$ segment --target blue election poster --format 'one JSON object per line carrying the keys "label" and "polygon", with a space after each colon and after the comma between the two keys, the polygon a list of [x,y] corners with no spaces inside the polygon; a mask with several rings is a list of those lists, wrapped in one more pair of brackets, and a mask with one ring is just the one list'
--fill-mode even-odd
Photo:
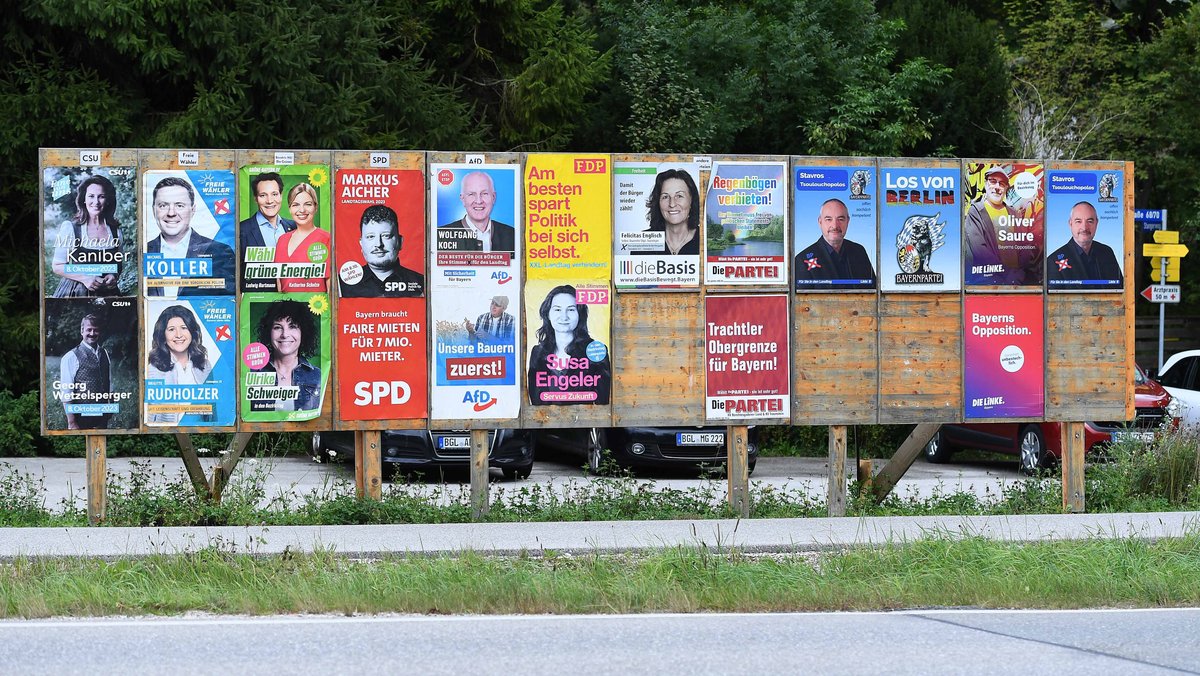
{"label": "blue election poster", "polygon": [[828,290],[874,290],[876,285],[876,210],[877,174],[874,166],[848,164],[840,166],[796,166],[793,170],[794,199],[793,206],[794,240],[797,252],[793,261],[793,276],[797,292]]}
{"label": "blue election poster", "polygon": [[1074,170],[1051,170],[1048,174],[1047,216],[1046,233],[1047,248],[1052,247],[1046,259],[1046,277],[1048,290],[1071,291],[1120,291],[1123,287],[1125,239],[1124,176],[1123,171],[1115,169],[1088,171]]}
{"label": "blue election poster", "polygon": [[147,426],[188,427],[222,427],[235,425],[236,400],[235,373],[237,352],[235,324],[236,311],[234,297],[201,297],[189,299],[147,299],[145,313],[147,330],[144,339],[144,421]]}
{"label": "blue election poster", "polygon": [[146,297],[229,296],[234,295],[235,273],[234,241],[236,235],[234,173],[228,170],[148,170],[143,174],[142,183],[147,206],[143,211],[143,245],[142,268]]}
{"label": "blue election poster", "polygon": [[959,204],[959,184],[961,173],[959,168],[885,167],[880,168],[880,270],[882,290],[894,292],[922,291],[929,292],[952,292],[962,288],[961,208]]}

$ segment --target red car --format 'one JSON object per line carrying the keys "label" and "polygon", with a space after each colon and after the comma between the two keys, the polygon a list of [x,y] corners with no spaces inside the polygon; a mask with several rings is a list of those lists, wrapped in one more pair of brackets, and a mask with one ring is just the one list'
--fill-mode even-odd
{"label": "red car", "polygon": [[[938,463],[947,462],[957,450],[974,449],[1018,455],[1021,472],[1032,474],[1061,457],[1060,423],[1052,422],[1035,423],[972,423],[943,425],[925,447],[924,456],[929,462]],[[1132,423],[1117,421],[1085,422],[1085,452],[1090,452],[1123,437],[1130,436],[1148,441],[1166,420],[1176,427],[1179,419],[1167,411],[1172,397],[1158,382],[1151,381],[1138,366],[1135,377],[1135,400],[1136,416]]]}

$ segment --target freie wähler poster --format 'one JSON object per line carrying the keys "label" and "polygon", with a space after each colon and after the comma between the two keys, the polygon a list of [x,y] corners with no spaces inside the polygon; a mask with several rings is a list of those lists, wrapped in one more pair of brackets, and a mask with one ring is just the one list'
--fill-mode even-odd
{"label": "freie w\u00e4hler poster", "polygon": [[510,419],[518,416],[520,408],[521,233],[520,164],[482,164],[434,163],[429,166],[430,200],[431,319],[430,326],[433,357],[429,366],[431,383],[431,418],[446,420],[481,419]]}
{"label": "freie w\u00e4hler poster", "polygon": [[46,298],[45,303],[44,370],[45,376],[43,401],[46,430],[136,430],[139,426],[141,384],[138,365],[138,315],[135,298]]}
{"label": "freie w\u00e4hler poster", "polygon": [[705,198],[706,263],[705,268],[706,283],[720,285],[787,285],[786,261],[789,233],[787,201],[788,162],[715,161]]}
{"label": "freie w\u00e4hler poster", "polygon": [[570,284],[557,280],[529,280],[526,285],[526,322],[528,353],[526,380],[527,396],[530,404],[537,406],[551,405],[610,404],[612,384],[611,333],[611,292],[608,282],[581,282]]}
{"label": "freie w\u00e4hler poster", "polygon": [[239,304],[239,346],[242,363],[239,384],[240,419],[247,422],[279,422],[311,420],[320,416],[327,390],[332,352],[329,296],[323,293],[244,294]]}
{"label": "freie w\u00e4hler poster", "polygon": [[999,285],[1021,287],[1041,287],[1043,279],[1045,198],[1043,183],[1043,165],[1034,163],[974,162],[965,165],[963,238],[965,243],[965,282],[966,286]]}
{"label": "freie w\u00e4hler poster", "polygon": [[337,230],[335,260],[340,298],[378,298],[423,297],[425,293],[425,225],[423,172],[411,169],[343,169],[338,170],[335,177],[336,204],[334,208]]}
{"label": "freie w\u00e4hler poster", "polygon": [[739,295],[710,295],[705,298],[706,421],[788,418],[790,393],[788,296],[783,294],[749,296]]}
{"label": "freie w\u00e4hler poster", "polygon": [[1123,288],[1125,239],[1124,173],[1116,169],[1103,170],[1052,170],[1048,173],[1047,236],[1050,246],[1060,245],[1048,254],[1046,261],[1047,289],[1061,291],[1118,291]]}
{"label": "freie w\u00e4hler poster", "polygon": [[138,269],[136,258],[138,249],[136,166],[72,167],[45,167],[43,173],[44,210],[42,215],[45,293],[46,297],[133,297],[138,292]]}
{"label": "freie w\u00e4hler poster", "polygon": [[231,296],[235,294],[236,254],[235,175],[229,170],[148,170],[142,176],[143,194],[147,202],[143,222],[142,276],[148,297]]}
{"label": "freie w\u00e4hler poster", "polygon": [[428,373],[426,342],[425,301],[420,298],[344,298],[339,301],[337,342],[338,350],[338,418],[345,421],[425,418],[428,411],[427,393]]}
{"label": "freie w\u00e4hler poster", "polygon": [[701,228],[702,205],[699,189],[700,169],[695,163],[615,162],[614,167],[614,284],[617,289],[673,289],[698,288],[700,276],[700,256],[705,231]]}
{"label": "freie w\u00e4hler poster", "polygon": [[238,353],[235,326],[236,309],[234,297],[193,297],[181,299],[159,298],[146,300],[143,352],[146,356],[143,398],[144,406],[143,419],[147,426],[176,427],[213,427],[234,426],[236,416],[236,368]]}
{"label": "freie w\u00e4hler poster", "polygon": [[243,291],[290,292],[327,292],[332,258],[331,180],[328,165],[247,165],[239,170],[239,189],[243,192],[237,204],[238,211]]}
{"label": "freie w\u00e4hler poster", "polygon": [[876,168],[872,165],[848,164],[833,166],[798,166],[793,168],[794,240],[797,251],[793,263],[793,275],[797,292],[828,290],[874,290],[876,285],[876,194],[878,186]]}
{"label": "freie w\u00e4hler poster", "polygon": [[883,291],[916,291],[951,292],[960,290],[962,259],[959,189],[960,172],[959,168],[893,167],[880,167],[880,286]]}
{"label": "freie w\u00e4hler poster", "polygon": [[1044,414],[1044,337],[1043,296],[1039,295],[986,296],[968,295],[964,300],[964,377],[965,417],[969,419],[988,418],[1041,418]]}

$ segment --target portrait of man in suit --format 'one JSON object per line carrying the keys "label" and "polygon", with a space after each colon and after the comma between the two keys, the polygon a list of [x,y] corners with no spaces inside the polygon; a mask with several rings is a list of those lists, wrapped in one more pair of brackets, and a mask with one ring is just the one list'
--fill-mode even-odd
{"label": "portrait of man in suit", "polygon": [[196,211],[195,191],[188,181],[174,176],[168,176],[159,181],[154,187],[152,195],[152,207],[159,234],[147,243],[146,252],[150,254],[160,254],[163,259],[209,259],[209,270],[200,278],[221,280],[221,286],[189,284],[190,276],[170,277],[179,281],[175,284],[160,286],[148,286],[147,295],[171,297],[206,295],[232,295],[234,291],[234,253],[230,247],[200,234],[190,226]]}
{"label": "portrait of man in suit", "polygon": [[861,245],[845,238],[850,221],[849,210],[841,199],[833,198],[822,203],[816,222],[822,235],[814,243],[797,254],[794,261],[794,274],[798,287],[808,280],[835,280],[832,284],[821,288],[855,288],[858,284],[837,283],[837,280],[869,280],[872,287],[875,282],[875,273],[866,249]]}
{"label": "portrait of man in suit", "polygon": [[[239,223],[241,256],[245,261],[247,249],[251,247],[266,247],[274,249],[280,237],[296,228],[295,222],[280,215],[284,200],[283,189],[284,183],[280,174],[276,172],[264,172],[253,176],[250,181],[251,193],[259,209],[250,217]],[[243,278],[242,286],[244,290],[252,290],[257,282],[252,282],[248,285],[247,280]],[[262,289],[274,290],[275,284],[273,280]]]}
{"label": "portrait of man in suit", "polygon": [[1071,239],[1048,256],[1046,262],[1046,277],[1050,286],[1058,286],[1070,281],[1109,282],[1118,287],[1123,281],[1123,275],[1115,253],[1111,247],[1095,240],[1099,220],[1096,209],[1090,202],[1080,201],[1073,206],[1068,217],[1068,223]]}
{"label": "portrait of man in suit", "polygon": [[459,196],[465,211],[465,216],[457,221],[438,226],[438,251],[515,252],[515,231],[512,225],[501,223],[490,218],[496,201],[496,192],[492,178],[487,173],[475,171],[463,177]]}

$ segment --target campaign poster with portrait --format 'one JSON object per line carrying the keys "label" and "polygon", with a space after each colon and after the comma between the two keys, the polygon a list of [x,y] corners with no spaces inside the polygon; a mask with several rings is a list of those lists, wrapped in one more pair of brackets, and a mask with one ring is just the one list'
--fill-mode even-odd
{"label": "campaign poster with portrait", "polygon": [[1059,245],[1047,255],[1045,263],[1047,289],[1053,291],[1119,291],[1123,288],[1125,239],[1124,174],[1120,169],[1103,170],[1052,170],[1048,172],[1047,237],[1050,246]]}
{"label": "campaign poster with portrait", "polygon": [[60,298],[83,297],[132,297],[138,293],[138,269],[136,257],[138,251],[136,167],[57,166],[43,168],[43,212],[42,217],[44,294],[48,297]]}
{"label": "campaign poster with portrait", "polygon": [[335,216],[337,225],[336,260],[340,298],[374,298],[423,297],[425,293],[425,238],[424,183],[422,171],[412,169],[344,169],[337,170],[335,184]]}
{"label": "campaign poster with portrait", "polygon": [[431,255],[435,285],[457,288],[468,288],[474,280],[504,279],[508,276],[517,277],[516,265],[520,260],[520,241],[516,226],[519,222],[519,164],[472,164],[434,163],[430,165],[430,195]]}
{"label": "campaign poster with portrait", "polygon": [[528,279],[583,280],[609,280],[611,276],[612,232],[612,185],[611,162],[609,155],[534,154],[527,155],[524,178],[526,258]]}
{"label": "campaign poster with portrait", "polygon": [[143,420],[149,427],[232,427],[236,421],[236,310],[234,297],[195,297],[191,298],[155,298],[145,300],[145,328],[143,342],[144,365]]}
{"label": "campaign poster with portrait", "polygon": [[773,295],[712,295],[705,298],[706,421],[786,418],[790,416],[789,344],[788,297],[784,294]]}
{"label": "campaign poster with portrait", "polygon": [[432,418],[458,420],[474,418],[495,420],[517,418],[520,410],[520,364],[519,353],[520,309],[519,284],[475,284],[470,292],[434,288],[432,341],[434,356],[431,364],[432,392]]}
{"label": "campaign poster with portrait", "polygon": [[142,252],[142,275],[146,297],[231,296],[235,293],[235,246],[236,232],[235,199],[235,174],[227,170],[147,170],[142,177],[143,194],[149,206],[143,211]]}
{"label": "campaign poster with portrait", "polygon": [[965,285],[970,286],[1000,285],[1018,287],[1041,287],[1043,280],[1045,198],[1043,183],[1043,165],[1034,163],[1006,162],[974,162],[965,164],[963,195],[964,214],[963,227],[965,250]]}
{"label": "campaign poster with portrait", "polygon": [[243,291],[288,292],[328,292],[332,252],[331,185],[329,167],[325,165],[246,165],[239,170],[239,189],[242,193],[237,204]]}
{"label": "campaign poster with portrait", "polygon": [[702,204],[699,188],[700,168],[692,163],[614,162],[614,227],[613,254],[615,269],[614,284],[617,289],[694,289],[699,287],[701,249],[703,234],[701,227]]}
{"label": "campaign poster with portrait", "polygon": [[705,268],[705,283],[724,285],[787,285],[786,264],[789,233],[787,201],[787,162],[716,161],[711,174],[705,200],[706,263]]}
{"label": "campaign poster with portrait", "polygon": [[796,292],[830,290],[874,290],[876,286],[876,194],[878,186],[876,168],[872,165],[847,164],[839,166],[797,166],[793,168],[793,222],[796,253],[793,263],[793,274]]}
{"label": "campaign poster with portrait", "polygon": [[985,296],[968,295],[964,300],[964,414],[967,419],[992,418],[1041,418],[1044,414],[1044,331],[1043,298],[1040,294]]}
{"label": "campaign poster with portrait", "polygon": [[338,417],[342,420],[418,419],[428,416],[427,394],[428,372],[426,340],[425,303],[423,299],[406,298],[390,299],[343,298],[339,301],[337,343],[338,367]]}
{"label": "campaign poster with portrait", "polygon": [[528,402],[534,406],[591,404],[606,405],[610,403],[612,384],[611,335],[611,292],[608,282],[580,282],[568,284],[558,280],[529,280],[526,285],[526,322],[528,353],[526,380]]}
{"label": "campaign poster with portrait", "polygon": [[141,385],[138,364],[138,312],[133,298],[46,298],[45,302],[44,371],[44,429],[48,431],[81,430],[102,430],[125,431],[138,429]]}
{"label": "campaign poster with portrait", "polygon": [[962,259],[959,190],[960,171],[955,168],[899,167],[880,167],[880,286],[883,291],[900,292],[916,291],[929,292],[951,292],[960,290]]}
{"label": "campaign poster with portrait", "polygon": [[320,416],[326,395],[331,365],[332,346],[329,296],[323,293],[299,293],[281,294],[261,293],[244,295],[239,304],[239,345],[241,364],[238,396],[240,419],[247,422],[279,422],[311,420]]}

